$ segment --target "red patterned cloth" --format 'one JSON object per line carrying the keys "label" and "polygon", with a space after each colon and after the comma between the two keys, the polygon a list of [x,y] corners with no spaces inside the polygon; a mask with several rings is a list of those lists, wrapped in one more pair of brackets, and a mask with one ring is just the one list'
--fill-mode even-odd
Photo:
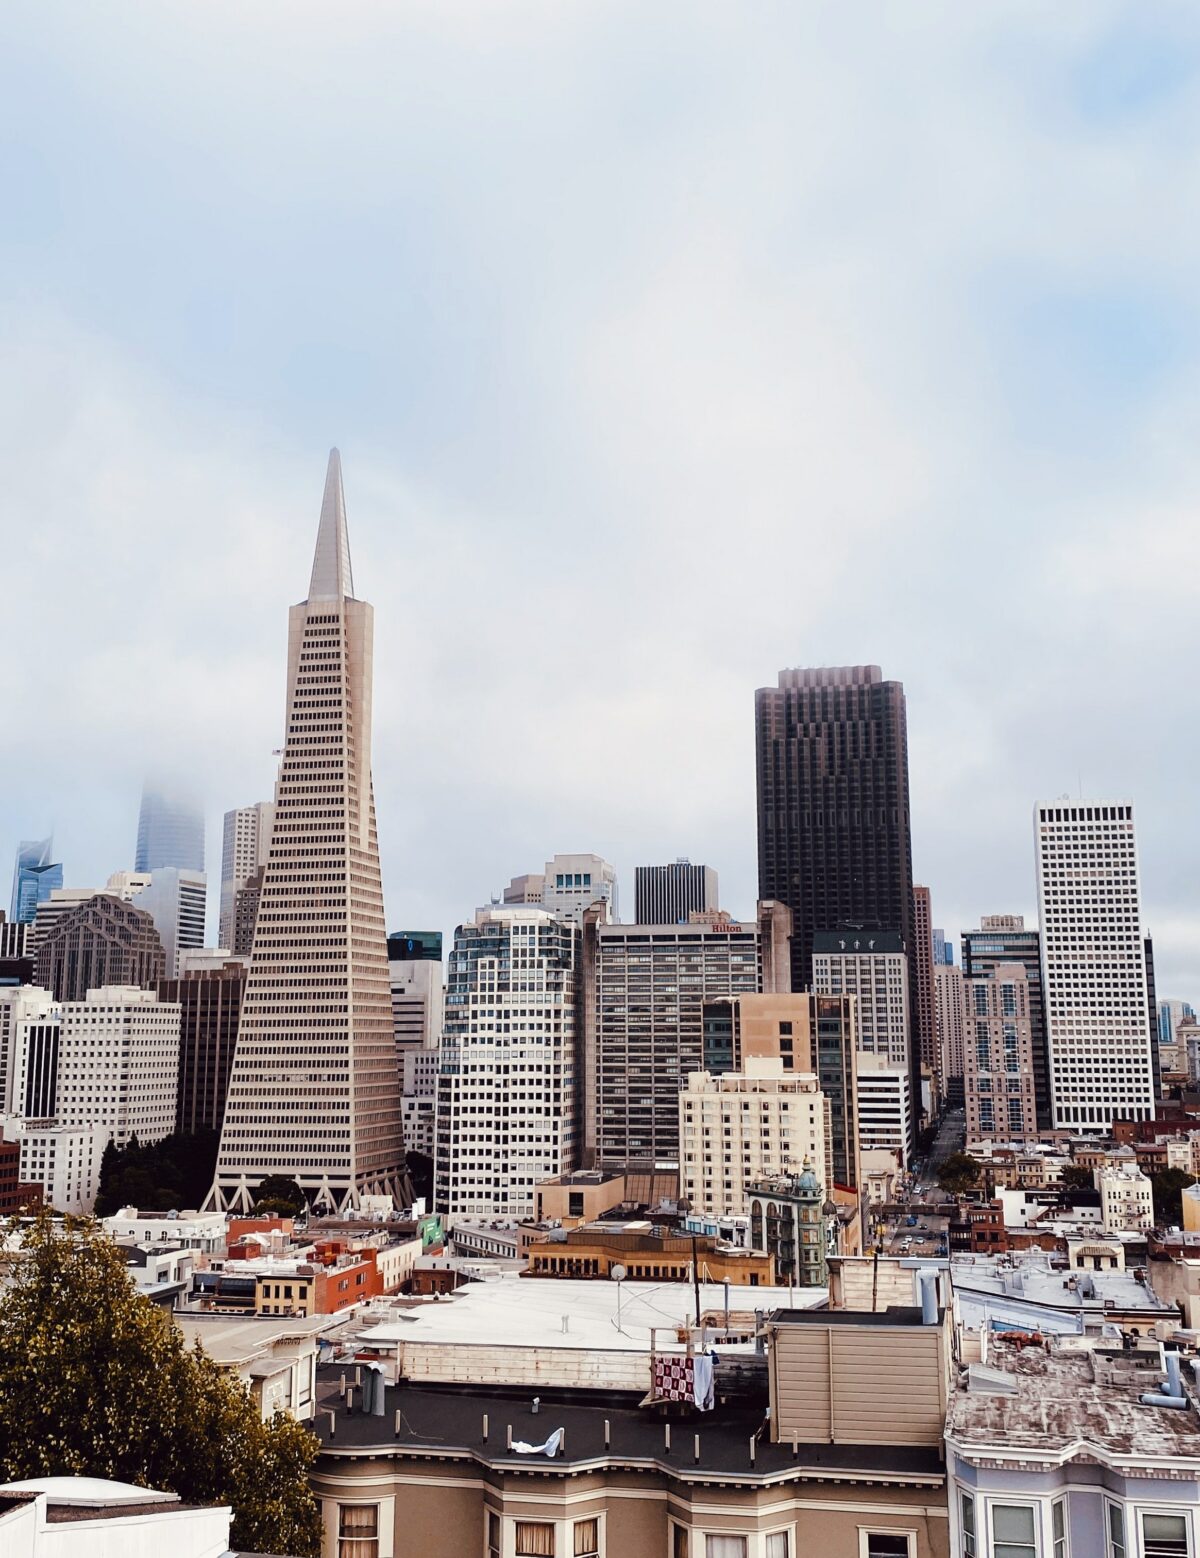
{"label": "red patterned cloth", "polygon": [[652,1365],[652,1385],[655,1399],[694,1402],[694,1383],[693,1358],[683,1355],[655,1356]]}

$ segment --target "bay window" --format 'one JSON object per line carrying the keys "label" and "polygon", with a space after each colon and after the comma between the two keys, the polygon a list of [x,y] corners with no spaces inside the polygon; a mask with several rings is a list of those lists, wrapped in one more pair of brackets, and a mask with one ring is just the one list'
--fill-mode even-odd
{"label": "bay window", "polygon": [[379,1548],[379,1505],[338,1505],[338,1558],[378,1558]]}
{"label": "bay window", "polygon": [[1161,1514],[1141,1512],[1143,1550],[1144,1558],[1188,1558],[1190,1549],[1189,1544],[1187,1518],[1181,1514]]}
{"label": "bay window", "polygon": [[1038,1558],[1035,1509],[1029,1505],[992,1504],[991,1509],[993,1548],[993,1558]]}

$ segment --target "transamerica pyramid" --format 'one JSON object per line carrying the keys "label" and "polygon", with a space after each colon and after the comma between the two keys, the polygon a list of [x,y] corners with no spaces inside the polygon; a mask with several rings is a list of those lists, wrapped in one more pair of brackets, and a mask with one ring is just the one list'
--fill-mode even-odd
{"label": "transamerica pyramid", "polygon": [[330,455],[308,598],[290,609],[286,736],[275,796],[275,814],[229,1084],[214,1185],[206,1204],[219,1209],[248,1207],[266,1175],[294,1178],[311,1199],[339,1210],[356,1206],[364,1193],[404,1196],[408,1188],[402,1137],[400,1083],[396,1063],[371,765],[373,607],[355,597],[339,457],[336,448]]}

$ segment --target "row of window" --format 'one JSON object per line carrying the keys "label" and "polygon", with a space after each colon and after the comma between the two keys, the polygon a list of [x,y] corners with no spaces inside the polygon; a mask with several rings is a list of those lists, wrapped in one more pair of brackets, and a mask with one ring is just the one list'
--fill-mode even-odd
{"label": "row of window", "polygon": [[[975,1496],[963,1492],[958,1500],[962,1558],[1069,1558],[1067,1499],[1062,1496],[1051,1503],[1048,1534],[1043,1528],[1043,1512],[1041,1504],[988,1501],[986,1521],[978,1517]],[[1136,1551],[1143,1558],[1192,1558],[1187,1515],[1146,1510],[1128,1511],[1121,1504],[1105,1501],[1105,1558],[1132,1558]],[[1101,1558],[1100,1554],[1087,1553],[1083,1558]]]}

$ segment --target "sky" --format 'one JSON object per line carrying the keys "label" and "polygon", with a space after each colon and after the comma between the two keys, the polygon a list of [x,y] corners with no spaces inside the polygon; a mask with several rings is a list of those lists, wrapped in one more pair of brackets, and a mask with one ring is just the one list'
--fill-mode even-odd
{"label": "sky", "polygon": [[131,0],[118,7],[45,0],[8,10],[0,62],[0,406],[8,760],[0,766],[0,858],[52,828],[69,884],[91,885],[132,864],[140,786],[147,771],[182,774],[204,798],[211,877],[218,875],[222,811],[270,796],[282,733],[287,607],[305,595],[329,446],[341,447],[357,588],[376,611],[374,771],[389,925],[446,931],[555,851],[594,850],[614,862],[631,915],[634,865],[689,857],[719,870],[723,906],[748,914],[756,892],[753,694],[784,666],[876,663],[907,688],[915,875],[932,889],[935,923],[957,931],[989,912],[1035,912],[1032,807],[1061,794],[1133,798],[1160,996],[1200,1000],[1196,579],[1200,569],[1200,12],[1194,4],[924,0],[864,5],[409,0]]}

